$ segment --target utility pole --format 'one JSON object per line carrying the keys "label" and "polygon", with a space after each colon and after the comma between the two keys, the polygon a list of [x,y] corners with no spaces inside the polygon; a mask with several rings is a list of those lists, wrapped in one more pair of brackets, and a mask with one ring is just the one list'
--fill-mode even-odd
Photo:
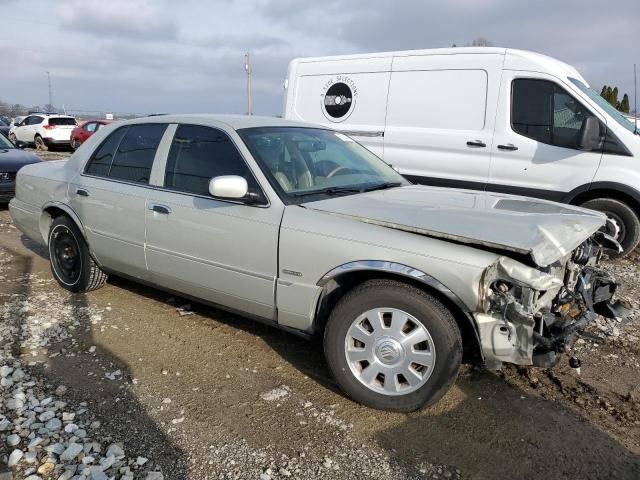
{"label": "utility pole", "polygon": [[48,86],[49,106],[53,108],[53,98],[51,81],[50,76],[50,72],[48,71],[45,73],[47,74]]}
{"label": "utility pole", "polygon": [[250,52],[245,53],[245,65],[246,79],[247,101],[247,115],[252,115],[252,103],[251,80],[251,75],[252,73]]}

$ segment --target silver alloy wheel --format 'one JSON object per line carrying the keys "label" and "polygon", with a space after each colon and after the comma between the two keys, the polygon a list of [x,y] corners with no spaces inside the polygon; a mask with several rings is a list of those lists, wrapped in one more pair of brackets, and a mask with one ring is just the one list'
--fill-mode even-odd
{"label": "silver alloy wheel", "polygon": [[345,356],[353,375],[364,385],[375,392],[387,395],[404,395],[415,391],[424,385],[432,374],[436,359],[436,354],[433,340],[427,328],[415,317],[401,310],[393,308],[376,308],[359,315],[348,329],[345,341]]}

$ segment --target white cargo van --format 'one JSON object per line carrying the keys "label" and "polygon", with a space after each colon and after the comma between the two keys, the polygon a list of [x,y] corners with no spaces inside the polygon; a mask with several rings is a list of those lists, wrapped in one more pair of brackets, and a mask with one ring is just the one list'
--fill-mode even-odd
{"label": "white cargo van", "polygon": [[640,237],[640,139],[633,124],[591,89],[576,69],[555,59],[531,52],[500,48],[452,48],[316,58],[295,59],[290,63],[285,88],[284,116],[325,125],[348,134],[393,165],[410,180],[429,185],[479,189],[538,197],[580,205],[605,212],[613,219],[609,233],[617,237],[627,254],[637,245]]}

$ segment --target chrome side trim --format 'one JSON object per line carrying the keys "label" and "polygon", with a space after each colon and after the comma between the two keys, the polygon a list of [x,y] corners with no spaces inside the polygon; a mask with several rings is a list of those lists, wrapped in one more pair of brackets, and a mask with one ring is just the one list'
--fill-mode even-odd
{"label": "chrome side trim", "polygon": [[335,130],[338,132],[349,136],[368,137],[384,137],[384,131],[372,131],[350,130]]}
{"label": "chrome side trim", "polygon": [[465,305],[455,293],[435,278],[424,272],[408,266],[394,262],[373,260],[362,260],[347,263],[339,266],[326,273],[317,283],[318,286],[324,286],[332,279],[344,273],[358,271],[381,271],[395,274],[406,277],[410,277],[435,289],[444,295],[459,307],[463,312],[468,313],[471,311],[469,307]]}

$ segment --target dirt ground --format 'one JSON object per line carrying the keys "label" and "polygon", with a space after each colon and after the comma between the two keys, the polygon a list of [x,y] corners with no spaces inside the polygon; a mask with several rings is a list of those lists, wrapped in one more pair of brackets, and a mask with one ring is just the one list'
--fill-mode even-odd
{"label": "dirt ground", "polygon": [[[508,367],[496,373],[465,366],[455,387],[436,406],[413,414],[386,413],[362,407],[343,397],[330,377],[319,346],[252,321],[113,277],[103,289],[84,295],[69,295],[51,277],[46,251],[21,235],[12,224],[8,211],[0,206],[0,348],[0,363],[25,371],[29,382],[0,389],[0,399],[5,403],[21,387],[40,406],[46,396],[59,400],[62,409],[86,419],[86,438],[73,432],[50,434],[61,442],[78,441],[86,450],[75,459],[75,478],[116,478],[179,479],[373,478],[378,479],[466,478],[640,479],[640,320],[638,316],[640,284],[639,254],[606,265],[621,280],[619,295],[633,304],[634,316],[628,324],[602,321],[590,327],[571,353],[583,361],[579,373],[564,359],[555,370]],[[96,461],[87,452],[88,438],[101,445],[118,444],[126,453],[105,477],[87,467]],[[32,464],[22,458],[13,468],[13,478],[23,479],[48,461],[56,461],[43,445],[27,446],[35,434],[26,430],[22,436],[21,451],[33,451]],[[0,430],[0,473],[15,447],[8,446],[8,432]],[[35,478],[61,478],[64,466],[59,462]],[[17,414],[4,407],[0,407],[0,422]],[[135,462],[137,456],[144,457],[144,466]]]}

